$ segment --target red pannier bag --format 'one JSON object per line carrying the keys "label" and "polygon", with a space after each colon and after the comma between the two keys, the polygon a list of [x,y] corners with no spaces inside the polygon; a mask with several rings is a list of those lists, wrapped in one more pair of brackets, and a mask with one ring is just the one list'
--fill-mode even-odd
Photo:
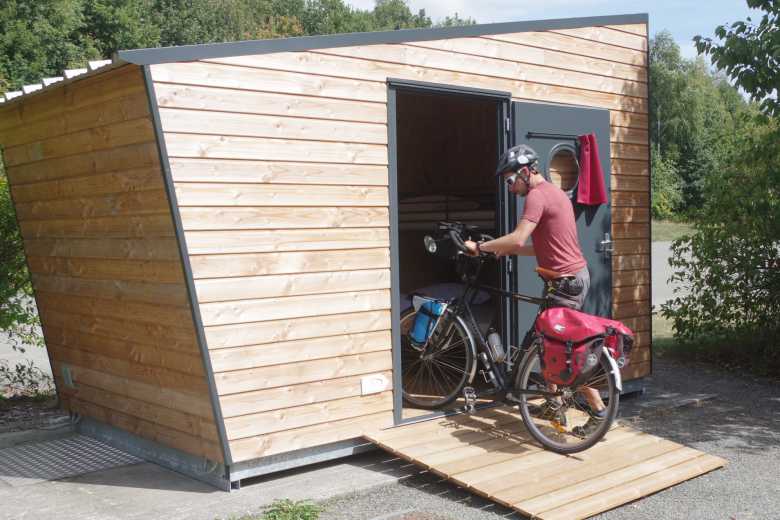
{"label": "red pannier bag", "polygon": [[583,383],[598,365],[603,346],[605,346],[620,368],[628,364],[630,352],[633,346],[633,332],[619,321],[591,315],[563,307],[555,307],[543,311],[538,317],[535,324],[536,335],[542,339],[540,357],[543,376],[548,383],[570,386],[576,386]]}

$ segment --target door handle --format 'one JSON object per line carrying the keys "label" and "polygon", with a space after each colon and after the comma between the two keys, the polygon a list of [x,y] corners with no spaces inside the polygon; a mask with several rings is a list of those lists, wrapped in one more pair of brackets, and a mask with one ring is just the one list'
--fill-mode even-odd
{"label": "door handle", "polygon": [[611,238],[610,233],[604,233],[604,239],[600,242],[597,250],[603,253],[605,257],[610,257],[614,252],[614,244]]}

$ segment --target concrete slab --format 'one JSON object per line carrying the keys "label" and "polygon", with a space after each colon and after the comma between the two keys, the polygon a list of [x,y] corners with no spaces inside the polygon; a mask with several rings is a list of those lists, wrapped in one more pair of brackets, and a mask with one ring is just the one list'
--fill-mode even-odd
{"label": "concrete slab", "polygon": [[0,519],[30,518],[32,511],[35,518],[56,518],[60,520],[125,520],[161,518],[168,520],[210,520],[261,512],[262,508],[277,499],[288,498],[294,500],[323,500],[342,494],[364,490],[385,484],[397,482],[400,478],[419,473],[418,469],[379,451],[343,460],[243,481],[241,491],[230,493],[217,490],[210,486],[150,463],[143,463],[115,468],[56,481],[42,482],[17,488],[0,487]]}

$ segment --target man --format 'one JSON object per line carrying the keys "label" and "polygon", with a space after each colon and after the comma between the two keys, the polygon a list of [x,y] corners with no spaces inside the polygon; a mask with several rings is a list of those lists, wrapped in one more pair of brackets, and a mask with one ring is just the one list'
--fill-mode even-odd
{"label": "man", "polygon": [[[533,149],[524,144],[509,149],[500,159],[496,175],[503,176],[510,192],[526,199],[523,214],[515,230],[497,239],[481,243],[467,241],[466,245],[472,254],[476,255],[483,251],[493,253],[498,257],[512,255],[535,256],[539,266],[548,270],[551,279],[547,281],[545,293],[549,306],[566,306],[577,310],[581,309],[590,285],[590,279],[586,261],[580,249],[572,203],[562,190],[544,179],[537,169],[538,157]],[[586,424],[571,429],[575,435],[584,436],[597,427],[607,414],[597,389],[585,388],[581,391],[588,401],[591,416]],[[539,417],[546,419],[564,419],[559,412],[560,400],[549,400],[540,408]],[[533,244],[526,244],[530,236]]]}

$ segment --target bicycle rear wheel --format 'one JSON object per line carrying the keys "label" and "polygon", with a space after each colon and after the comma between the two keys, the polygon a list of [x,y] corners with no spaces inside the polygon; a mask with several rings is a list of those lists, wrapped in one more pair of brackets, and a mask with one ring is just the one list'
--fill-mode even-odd
{"label": "bicycle rear wheel", "polygon": [[409,334],[417,312],[411,309],[402,314],[400,321],[402,352],[402,377],[403,399],[411,406],[427,409],[435,409],[448,405],[460,396],[465,385],[471,380],[475,361],[473,347],[473,341],[465,323],[458,316],[452,316],[448,309],[432,333],[426,346],[418,346],[411,342]]}
{"label": "bicycle rear wheel", "polygon": [[[544,398],[517,392],[518,405],[524,422],[531,436],[545,447],[558,453],[567,454],[583,451],[595,445],[609,430],[617,414],[619,402],[619,394],[616,377],[608,360],[602,355],[598,366],[587,380],[576,387],[568,387],[559,385],[555,388],[564,395],[554,401],[552,409],[545,413],[546,405]],[[518,371],[515,382],[515,388],[519,390],[549,390],[550,386],[543,377],[539,360],[539,342],[534,342],[526,354]],[[591,417],[591,408],[584,394],[590,388],[598,390],[607,409],[603,420],[593,422],[590,427],[586,426]]]}

